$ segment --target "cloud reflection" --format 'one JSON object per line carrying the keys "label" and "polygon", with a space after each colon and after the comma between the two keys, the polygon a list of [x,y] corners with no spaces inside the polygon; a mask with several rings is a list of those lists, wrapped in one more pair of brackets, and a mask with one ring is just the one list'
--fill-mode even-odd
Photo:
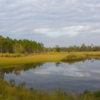
{"label": "cloud reflection", "polygon": [[100,65],[100,61],[98,60],[96,60],[93,62],[87,60],[84,62],[80,62],[72,64],[71,65],[67,63],[60,63],[57,67],[55,63],[46,63],[42,65],[40,66],[42,67],[37,67],[34,69],[29,69],[24,71],[20,71],[20,75],[15,75],[14,73],[6,74],[4,79],[7,81],[9,81],[11,79],[16,79],[14,80],[18,83],[22,82],[26,82],[26,86],[29,87],[35,87],[37,89],[44,89],[48,91],[51,91],[59,88],[59,86],[64,90],[68,92],[81,92],[85,90],[92,90],[90,91],[99,90],[100,88]]}

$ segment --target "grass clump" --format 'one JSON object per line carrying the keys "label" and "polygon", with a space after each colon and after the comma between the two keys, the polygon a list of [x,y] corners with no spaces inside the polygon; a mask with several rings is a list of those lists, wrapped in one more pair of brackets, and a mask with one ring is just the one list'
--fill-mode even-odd
{"label": "grass clump", "polygon": [[85,60],[86,58],[86,56],[84,55],[71,54],[68,55],[68,56],[61,60],[64,61],[76,61]]}
{"label": "grass clump", "polygon": [[61,60],[63,61],[80,61],[93,58],[99,58],[100,56],[100,52],[75,52],[73,53],[69,53],[66,57]]}

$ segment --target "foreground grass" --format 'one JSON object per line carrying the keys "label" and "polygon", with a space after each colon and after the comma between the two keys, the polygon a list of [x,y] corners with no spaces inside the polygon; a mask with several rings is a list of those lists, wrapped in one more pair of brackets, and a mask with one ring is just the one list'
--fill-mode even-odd
{"label": "foreground grass", "polygon": [[25,86],[24,88],[22,84],[22,88],[21,85],[16,87],[14,85],[10,85],[1,79],[0,80],[0,100],[100,100],[100,91],[92,92],[85,91],[84,93],[78,95],[74,94],[75,95],[70,94],[66,94],[66,93],[59,90],[60,91],[57,91],[49,93],[42,91],[38,92],[35,90],[31,88],[29,91],[29,89],[25,89]]}

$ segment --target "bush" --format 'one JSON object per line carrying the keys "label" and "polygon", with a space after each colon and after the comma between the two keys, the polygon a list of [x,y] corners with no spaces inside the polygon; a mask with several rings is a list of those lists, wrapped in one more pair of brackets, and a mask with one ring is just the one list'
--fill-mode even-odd
{"label": "bush", "polygon": [[85,60],[86,58],[86,56],[84,55],[70,54],[67,56],[67,57],[62,60],[63,61],[72,61]]}

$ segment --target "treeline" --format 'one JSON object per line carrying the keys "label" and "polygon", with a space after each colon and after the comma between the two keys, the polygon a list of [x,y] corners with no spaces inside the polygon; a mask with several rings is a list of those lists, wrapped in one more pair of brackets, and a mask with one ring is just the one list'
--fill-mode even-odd
{"label": "treeline", "polygon": [[35,41],[25,39],[21,40],[23,39],[16,40],[18,39],[12,39],[8,37],[4,38],[5,37],[0,36],[0,53],[24,53],[28,54],[33,53],[48,52],[73,52],[88,51],[100,51],[100,46],[96,46],[92,44],[92,45],[87,46],[84,44],[83,44],[80,46],[75,46],[77,45],[66,47],[60,47],[59,45],[55,45],[57,46],[50,48],[52,47],[44,47],[43,43],[39,43]]}
{"label": "treeline", "polygon": [[80,45],[82,46],[75,46],[77,45],[66,47],[61,47],[57,45],[55,47],[51,48],[45,48],[45,51],[48,52],[53,52],[51,51],[56,52],[76,52],[87,51],[91,52],[89,51],[100,51],[100,46],[96,46],[92,44],[93,45],[87,46],[84,44]]}
{"label": "treeline", "polygon": [[29,53],[27,54],[31,53],[42,52],[43,51],[44,45],[41,43],[40,43],[33,41],[25,39],[21,40],[20,38],[20,40],[14,39],[12,39],[8,37],[4,38],[5,37],[0,36],[0,53]]}

